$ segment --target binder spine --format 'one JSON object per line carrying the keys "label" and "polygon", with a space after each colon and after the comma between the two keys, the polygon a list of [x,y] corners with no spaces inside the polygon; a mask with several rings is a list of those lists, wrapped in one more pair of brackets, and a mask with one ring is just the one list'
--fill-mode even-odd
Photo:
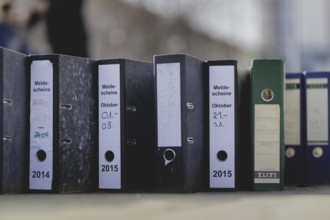
{"label": "binder spine", "polygon": [[126,59],[121,62],[125,64],[124,66],[123,77],[125,82],[123,87],[125,96],[123,106],[124,104],[123,111],[125,115],[123,147],[125,148],[124,157],[123,161],[125,165],[124,183],[123,184],[125,192],[137,192],[154,190],[155,186],[155,166],[155,156],[156,148],[155,140],[156,136],[155,117],[155,102],[153,64],[148,62],[130,60]]}
{"label": "binder spine", "polygon": [[154,60],[156,80],[157,134],[157,162],[158,170],[157,185],[158,191],[167,192],[179,192],[187,193],[201,190],[203,179],[202,175],[203,169],[203,161],[205,157],[203,148],[205,144],[205,133],[204,97],[205,93],[203,68],[205,68],[204,62],[196,58],[182,54],[164,55],[155,56]]}
{"label": "binder spine", "polygon": [[[0,193],[3,193],[3,189],[4,175],[1,173],[4,173],[4,160],[3,158],[4,144],[0,144],[0,173],[1,171],[0,178]],[[4,52],[2,48],[0,51],[0,85],[2,89],[4,85],[3,79],[4,77]],[[3,114],[4,116],[3,103],[2,101],[0,104],[0,125],[3,125],[4,119]],[[0,126],[0,137],[3,137],[4,133],[4,129],[2,128],[5,126]],[[0,96],[2,100],[3,98],[3,91],[1,88],[0,92]]]}
{"label": "binder spine", "polygon": [[28,183],[28,167],[27,163],[28,159],[27,136],[27,117],[28,91],[27,87],[28,83],[28,76],[26,66],[26,60],[27,56],[19,53],[2,48],[0,48],[0,64],[1,82],[2,88],[0,97],[2,98],[1,106],[1,130],[2,128],[1,136],[3,139],[1,153],[1,166],[3,166],[1,173],[3,179],[1,188],[4,193],[21,193],[26,192]]}
{"label": "binder spine", "polygon": [[54,72],[53,63],[49,60],[32,60],[30,67],[30,126],[29,131],[30,135],[29,142],[30,149],[29,164],[29,190],[52,190],[53,186],[54,172],[53,174],[54,156],[53,152],[54,146],[54,127],[57,128],[54,124],[54,109],[57,109],[54,105]]}
{"label": "binder spine", "polygon": [[252,99],[252,105],[253,141],[252,145],[254,153],[254,170],[253,174],[254,178],[254,190],[279,190],[283,189],[284,175],[284,116],[283,102],[284,94],[284,65],[282,60],[254,60],[253,62],[251,71],[253,96]]}
{"label": "binder spine", "polygon": [[209,99],[209,146],[209,188],[214,189],[234,189],[236,186],[236,120],[236,84],[237,77],[236,70],[236,62],[216,61],[212,62],[208,62],[208,73],[209,81],[208,85]]}
{"label": "binder spine", "polygon": [[305,91],[306,93],[304,75],[303,73],[287,73],[285,82],[286,86],[285,95],[285,162],[285,183],[289,185],[305,185],[306,169],[306,156],[305,152],[306,146],[306,102]]}
{"label": "binder spine", "polygon": [[122,128],[121,123],[122,119],[121,111],[123,103],[121,103],[122,90],[121,79],[121,64],[117,63],[111,64],[98,64],[98,99],[99,111],[98,115],[99,145],[99,163],[98,167],[99,171],[99,189],[122,189],[122,178],[123,172],[121,160],[122,160],[122,152],[121,148],[122,144]]}
{"label": "binder spine", "polygon": [[182,131],[182,119],[183,115],[182,110],[182,74],[183,64],[182,60],[172,59],[167,60],[156,56],[154,64],[155,65],[156,89],[156,105],[157,113],[156,111],[157,125],[157,164],[158,169],[157,174],[157,190],[162,192],[169,191],[183,191],[184,181],[183,172],[184,174],[183,159],[183,150],[182,136],[184,135]]}
{"label": "binder spine", "polygon": [[242,64],[238,66],[238,81],[237,85],[238,89],[237,94],[237,117],[238,139],[236,139],[238,146],[236,150],[236,188],[240,190],[251,190],[253,181],[253,175],[251,175],[253,172],[253,156],[252,143],[251,114],[252,110],[251,105],[251,72],[249,68]]}
{"label": "binder spine", "polygon": [[306,101],[307,109],[306,113],[307,117],[307,146],[306,151],[307,183],[312,184],[321,184],[330,183],[330,160],[328,159],[330,154],[329,142],[330,132],[329,127],[330,119],[329,114],[330,92],[329,88],[330,72],[308,72],[306,75]]}
{"label": "binder spine", "polygon": [[[154,84],[153,67],[151,63],[144,62],[125,59],[111,59],[98,61],[99,89],[99,188],[101,191],[122,192],[129,192],[146,191],[154,188],[155,174],[155,137]],[[109,120],[110,120],[112,125],[110,129],[105,129]],[[112,116],[108,119],[104,112],[111,112]],[[112,155],[109,161],[107,160],[105,154]]]}
{"label": "binder spine", "polygon": [[183,151],[184,155],[183,159],[184,165],[184,185],[185,183],[184,192],[196,192],[204,190],[206,187],[206,180],[204,172],[207,168],[206,145],[207,126],[206,119],[207,115],[206,100],[207,99],[205,82],[207,77],[204,72],[206,63],[200,59],[187,55],[184,58],[185,62],[184,68],[182,72],[184,77],[182,78],[183,86],[183,91],[184,91],[182,100],[183,112],[183,141]]}
{"label": "binder spine", "polygon": [[96,161],[97,155],[96,151],[97,129],[97,103],[96,99],[97,93],[97,82],[95,79],[97,74],[94,74],[95,61],[91,59],[63,55],[59,55],[58,88],[58,106],[57,110],[58,118],[58,123],[59,142],[57,146],[59,146],[59,151],[56,161],[59,167],[58,171],[59,175],[58,179],[59,183],[58,191],[61,193],[74,192],[90,192],[96,190],[96,175],[97,165]]}

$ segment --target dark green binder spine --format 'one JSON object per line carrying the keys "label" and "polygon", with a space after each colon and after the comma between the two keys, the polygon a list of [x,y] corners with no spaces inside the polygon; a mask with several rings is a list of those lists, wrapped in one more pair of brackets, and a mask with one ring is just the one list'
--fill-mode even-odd
{"label": "dark green binder spine", "polygon": [[281,60],[253,60],[251,70],[252,108],[251,122],[253,158],[253,186],[254,190],[282,190],[284,185],[284,62]]}

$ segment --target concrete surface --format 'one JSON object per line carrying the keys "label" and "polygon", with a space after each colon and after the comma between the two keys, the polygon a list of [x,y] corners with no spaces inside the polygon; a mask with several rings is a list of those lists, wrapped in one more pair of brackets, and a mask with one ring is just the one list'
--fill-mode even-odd
{"label": "concrete surface", "polygon": [[103,194],[99,193],[91,194],[73,194],[51,195],[47,194],[33,195],[0,195],[0,220],[15,219],[34,220],[49,219],[64,220],[68,219],[72,220],[109,219],[119,220],[124,219],[144,220],[153,219],[159,220],[172,219],[206,220],[211,219],[224,219],[228,220],[235,219],[250,220],[281,219],[298,219],[302,220],[321,219],[330,219],[330,186],[323,187],[289,188],[280,192],[225,192],[209,193],[187,194]]}

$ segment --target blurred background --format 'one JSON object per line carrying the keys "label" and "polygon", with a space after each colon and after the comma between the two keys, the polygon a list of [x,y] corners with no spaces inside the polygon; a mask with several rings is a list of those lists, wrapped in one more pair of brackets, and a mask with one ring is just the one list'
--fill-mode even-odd
{"label": "blurred background", "polygon": [[188,53],[205,60],[218,59],[237,59],[248,65],[253,58],[285,58],[287,71],[314,70],[330,70],[330,12],[330,1],[326,0],[215,0],[178,0],[174,1],[162,0],[32,0],[0,0],[1,10],[0,19],[0,45],[29,54],[58,53],[90,57],[98,59],[115,58],[126,58],[151,61],[154,54],[179,53]]}

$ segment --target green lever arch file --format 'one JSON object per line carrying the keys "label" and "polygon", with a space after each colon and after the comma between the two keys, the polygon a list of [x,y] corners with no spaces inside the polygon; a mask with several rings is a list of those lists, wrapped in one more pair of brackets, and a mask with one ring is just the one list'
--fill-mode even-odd
{"label": "green lever arch file", "polygon": [[284,99],[284,62],[281,60],[253,60],[251,70],[252,108],[251,122],[252,128],[253,170],[253,186],[254,190],[282,190],[284,183]]}

